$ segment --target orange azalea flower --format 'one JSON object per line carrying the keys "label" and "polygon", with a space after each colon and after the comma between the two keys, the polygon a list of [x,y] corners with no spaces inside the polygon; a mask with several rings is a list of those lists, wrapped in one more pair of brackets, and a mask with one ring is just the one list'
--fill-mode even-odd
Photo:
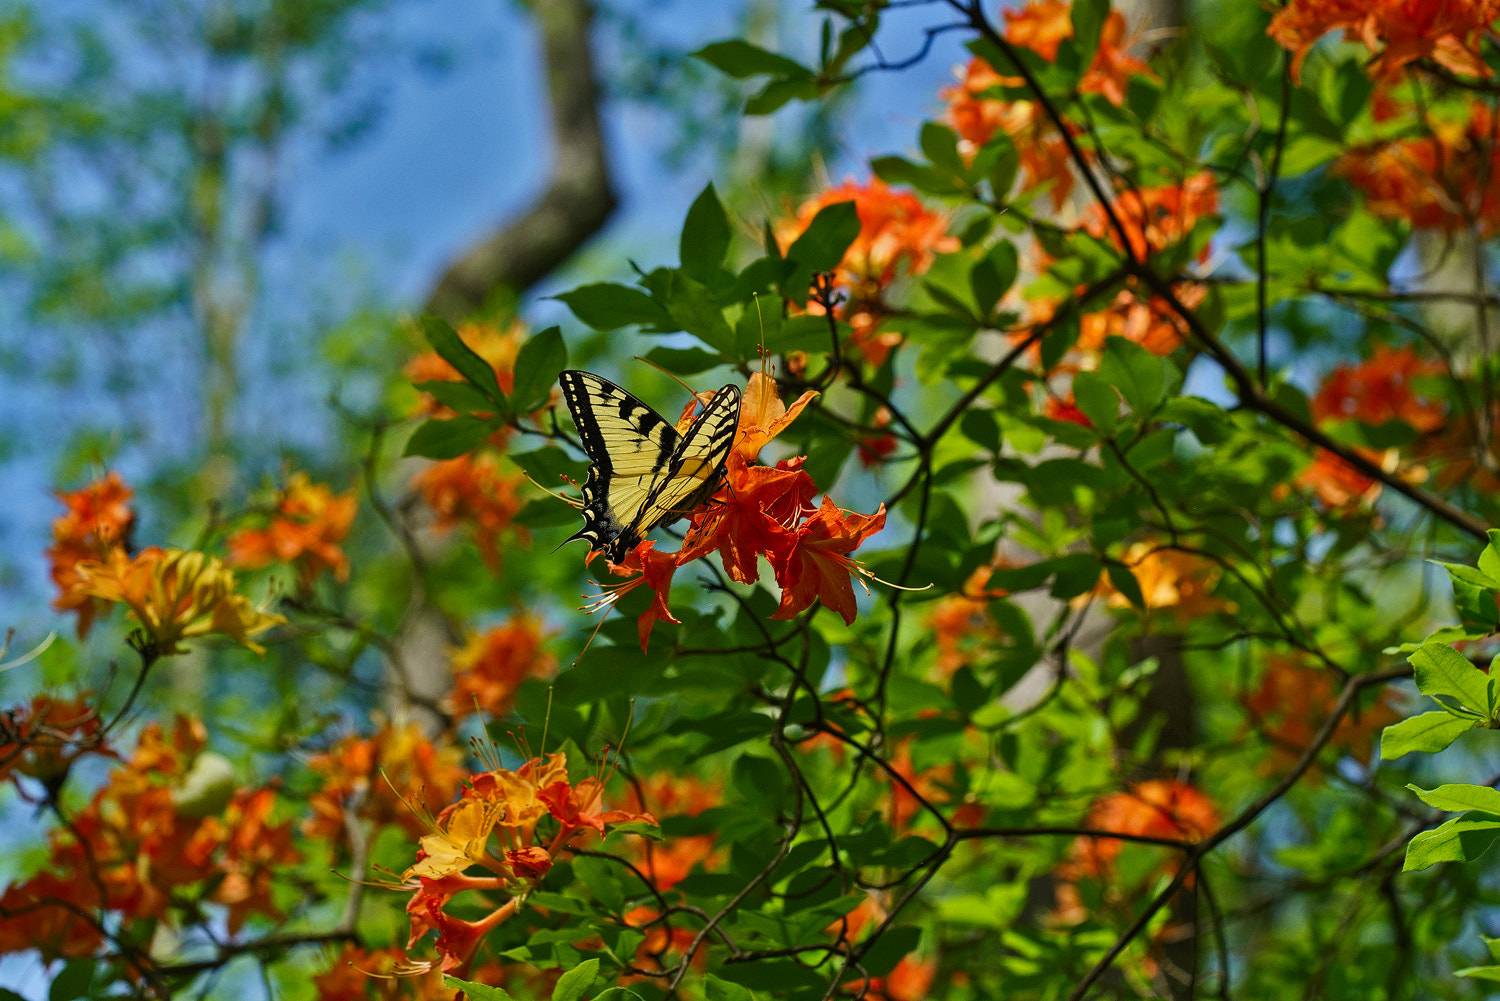
{"label": "orange azalea flower", "polygon": [[989,600],[1007,595],[1006,590],[986,588],[996,567],[986,565],[975,568],[959,592],[946,595],[937,602],[927,616],[927,623],[932,632],[938,654],[935,667],[939,675],[946,678],[973,659],[976,650],[997,644],[1002,636],[988,613]]}
{"label": "orange azalea flower", "polygon": [[[917,772],[910,754],[911,743],[909,739],[899,743],[888,761],[892,770],[906,781],[906,785],[891,779],[891,826],[898,831],[904,830],[925,810],[922,800],[938,808],[952,801],[953,766],[949,764],[933,766]],[[959,803],[950,813],[949,822],[960,827],[976,826],[984,817],[984,808],[976,803]]]}
{"label": "orange azalea flower", "polygon": [[844,990],[856,992],[869,1001],[924,1001],[931,996],[930,991],[936,974],[937,964],[935,959],[907,955],[901,958],[889,975],[856,981],[845,986]]}
{"label": "orange azalea flower", "polygon": [[801,235],[819,211],[832,204],[854,201],[861,228],[858,235],[847,250],[838,270],[839,282],[856,291],[872,285],[879,289],[891,283],[903,261],[914,276],[927,270],[936,254],[958,250],[958,238],[946,234],[948,217],[929,211],[913,193],[890,189],[879,177],[861,185],[851,179],[804,202],[793,217],[776,225],[776,235],[784,251]]}
{"label": "orange azalea flower", "polygon": [[[1215,830],[1220,822],[1218,812],[1210,800],[1193,785],[1177,780],[1149,780],[1131,785],[1127,791],[1112,793],[1097,800],[1089,810],[1087,827],[1126,834],[1194,842],[1201,840]],[[1112,838],[1080,837],[1075,842],[1068,858],[1058,869],[1059,878],[1074,880],[1084,877],[1110,878],[1125,842]]]}
{"label": "orange azalea flower", "polygon": [[864,572],[861,565],[846,555],[884,525],[884,507],[869,517],[842,511],[825,496],[822,509],[810,505],[817,488],[802,469],[803,457],[783,461],[772,467],[749,465],[749,461],[796,417],[815,394],[807,392],[788,409],[781,403],[774,382],[763,375],[752,376],[743,398],[738,442],[726,461],[724,488],[696,515],[680,552],[659,553],[651,541],[642,542],[621,565],[611,565],[611,572],[627,580],[602,586],[600,596],[584,607],[590,612],[611,606],[621,596],[644,583],[655,592],[655,600],[638,621],[643,650],[655,621],[675,621],[668,606],[670,583],[677,567],[718,550],[731,577],[742,584],[759,580],[759,557],[766,556],[783,590],[781,607],[773,617],[788,618],[819,600],[852,622],[855,606],[850,575]]}
{"label": "orange azalea flower", "polygon": [[524,612],[514,615],[504,626],[498,626],[482,634],[472,631],[464,645],[453,653],[454,688],[447,698],[448,710],[461,720],[473,712],[476,704],[488,718],[497,719],[509,713],[522,682],[528,678],[547,679],[556,671],[556,658],[542,649],[547,637],[542,631],[542,623],[536,615]]}
{"label": "orange azalea flower", "polygon": [[[88,804],[72,813],[69,825],[52,833],[45,872],[6,889],[0,907],[15,909],[19,917],[0,920],[0,952],[39,947],[45,955],[80,955],[92,952],[100,943],[97,929],[142,919],[162,919],[183,901],[218,903],[227,909],[229,930],[235,934],[249,915],[281,916],[269,897],[274,871],[300,861],[290,841],[289,824],[270,822],[275,793],[266,788],[231,791],[228,804],[206,811],[202,798],[191,795],[194,769],[205,754],[206,733],[198,722],[180,718],[170,736],[156,723],[147,725],[131,758],[113,771]],[[74,903],[66,917],[50,901]],[[93,921],[82,920],[80,915],[96,915]]]}
{"label": "orange azalea flower", "polygon": [[1293,53],[1293,75],[1300,80],[1300,69],[1308,51],[1326,32],[1343,29],[1346,39],[1362,42],[1376,57],[1368,66],[1371,77],[1390,79],[1411,62],[1428,57],[1451,72],[1471,76],[1489,76],[1480,52],[1481,39],[1500,14],[1500,3],[1495,0],[1293,0],[1275,14],[1268,28],[1268,35]]}
{"label": "orange azalea flower", "polygon": [[[1003,77],[985,61],[977,57],[970,61],[959,84],[945,89],[939,94],[947,103],[947,121],[961,137],[960,150],[969,160],[998,132],[1003,132],[1011,138],[1020,156],[1022,193],[1045,187],[1049,189],[1054,210],[1061,210],[1073,188],[1075,180],[1067,147],[1037,103],[1026,99],[1007,101],[985,96],[986,92],[1001,86],[1014,86],[1024,82],[1019,78]],[[994,196],[1003,200],[1010,193],[996,191]]]}
{"label": "orange azalea flower", "polygon": [[[1097,49],[1089,67],[1080,81],[1079,90],[1084,93],[1099,93],[1116,106],[1123,104],[1125,89],[1130,76],[1150,72],[1145,63],[1127,54],[1125,43],[1126,25],[1123,15],[1111,10],[1102,27]],[[1059,0],[1035,0],[1024,8],[1004,11],[1006,22],[1005,38],[1013,44],[1031,49],[1048,62],[1055,61],[1061,42],[1073,36],[1070,4]]]}
{"label": "orange azalea flower", "polygon": [[432,463],[412,478],[412,486],[435,515],[434,528],[441,533],[461,524],[472,523],[475,531],[475,541],[488,566],[497,573],[501,564],[499,541],[501,534],[507,530],[514,531],[518,541],[524,543],[529,537],[525,530],[511,523],[525,503],[517,494],[526,477],[522,473],[506,474],[501,471],[498,458],[490,453],[469,453],[454,459]]}
{"label": "orange azalea flower", "polygon": [[1472,222],[1486,238],[1500,231],[1500,190],[1488,181],[1500,171],[1500,145],[1495,142],[1493,113],[1485,102],[1472,101],[1462,119],[1433,121],[1430,135],[1395,140],[1357,148],[1341,156],[1332,166],[1332,173],[1346,177],[1365,194],[1367,208],[1379,217],[1406,221],[1414,226],[1450,232],[1465,230]]}
{"label": "orange azalea flower", "polygon": [[[1131,254],[1139,260],[1160,252],[1187,237],[1201,218],[1215,214],[1218,210],[1218,192],[1212,173],[1202,172],[1185,179],[1181,183],[1143,188],[1135,188],[1117,193],[1113,205],[1114,213],[1127,234]],[[1119,235],[1099,204],[1091,203],[1086,210],[1084,228],[1096,238],[1107,238],[1120,248]]]}
{"label": "orange azalea flower", "polygon": [[126,604],[152,643],[165,655],[186,652],[179,644],[184,640],[211,634],[223,635],[261,654],[264,650],[249,638],[286,621],[282,616],[264,612],[235,592],[235,575],[216,558],[199,552],[150,547],[131,559],[119,548],[109,551],[106,562],[82,561],[74,568],[84,582],[79,586],[88,596]]}
{"label": "orange azalea flower", "polygon": [[1414,380],[1438,374],[1442,369],[1438,363],[1421,359],[1409,348],[1392,349],[1378,344],[1371,357],[1355,365],[1341,365],[1329,372],[1311,403],[1312,414],[1317,421],[1350,419],[1377,426],[1393,420],[1401,421],[1424,433],[1440,429],[1446,421],[1446,409],[1441,400],[1431,400],[1419,395],[1412,384]]}
{"label": "orange azalea flower", "polygon": [[[493,767],[475,777],[457,801],[445,807],[429,825],[416,860],[393,888],[414,891],[407,908],[411,924],[408,949],[434,930],[442,970],[460,975],[473,962],[478,945],[489,932],[518,912],[527,891],[550,870],[554,855],[591,829],[602,837],[611,826],[635,821],[656,822],[648,813],[603,809],[604,780],[593,776],[572,784],[567,777],[566,757],[562,752],[531,759],[514,771],[500,767],[493,746],[480,752]],[[475,920],[458,919],[444,909],[454,896],[470,891],[480,892],[490,913]],[[556,829],[545,841],[538,839],[540,823],[550,817]],[[477,866],[496,875],[470,876],[466,871]],[[498,854],[489,847],[493,839],[499,842]]]}
{"label": "orange azalea flower", "polygon": [[[1337,699],[1338,687],[1330,671],[1309,666],[1291,658],[1273,655],[1268,658],[1258,687],[1240,698],[1254,728],[1273,748],[1263,770],[1278,773],[1294,762],[1313,741]],[[1374,738],[1382,730],[1402,717],[1389,705],[1395,694],[1383,689],[1375,704],[1356,714],[1345,715],[1328,744],[1362,761],[1368,761]]]}
{"label": "orange azalea flower", "polygon": [[[1212,591],[1221,574],[1220,568],[1203,557],[1147,542],[1136,542],[1128,550],[1121,559],[1136,578],[1148,612],[1169,609],[1180,624],[1220,611],[1234,611],[1234,603],[1213,596]],[[1110,608],[1129,608],[1131,602],[1110,583],[1107,576],[1103,576],[1094,594],[1104,595]]]}
{"label": "orange azalea flower", "polygon": [[1297,475],[1295,483],[1300,488],[1311,489],[1325,506],[1332,509],[1371,505],[1380,492],[1382,483],[1366,475],[1330,451],[1319,448],[1310,465]]}
{"label": "orange azalea flower", "polygon": [[405,964],[406,956],[396,948],[368,949],[347,943],[333,960],[327,971],[312,978],[316,1001],[414,1001],[453,1001],[454,991],[443,986],[443,973],[435,968],[397,980],[393,979]]}
{"label": "orange azalea flower", "polygon": [[306,473],[298,471],[291,476],[287,484],[278,494],[269,525],[262,528],[244,528],[232,534],[227,541],[230,565],[256,570],[280,561],[297,565],[299,586],[306,590],[321,571],[331,570],[339,581],[347,580],[349,571],[348,559],[339,544],[348,533],[358,508],[354,491],[336,496],[326,484],[312,484]]}
{"label": "orange azalea flower", "polygon": [[[660,773],[641,779],[631,787],[629,800],[632,809],[659,817],[695,816],[722,802],[722,783],[671,773]],[[675,886],[699,865],[710,866],[719,860],[722,853],[715,853],[716,835],[678,836],[663,843],[643,841],[644,861],[641,867],[658,890],[664,892]]]}
{"label": "orange azalea flower", "polygon": [[60,699],[44,693],[34,696],[29,706],[13,708],[0,715],[0,781],[25,776],[35,779],[51,788],[66,775],[74,760],[83,754],[92,752],[113,756],[113,752],[101,744],[103,724],[96,710],[86,701],[88,692],[71,699]]}
{"label": "orange azalea flower", "polygon": [[[1083,314],[1076,349],[1086,351],[1102,350],[1108,336],[1119,336],[1138,344],[1154,355],[1169,356],[1188,339],[1189,329],[1182,317],[1162,297],[1152,296],[1142,302],[1131,289],[1121,289],[1106,310]],[[1207,295],[1206,286],[1191,282],[1179,282],[1174,290],[1179,300],[1190,309],[1199,305]]]}
{"label": "orange azalea flower", "polygon": [[[516,319],[504,330],[494,324],[475,322],[461,324],[455,330],[462,341],[493,367],[500,390],[508,394],[514,390],[514,364],[527,332],[526,324]],[[464,378],[434,351],[428,351],[413,358],[403,369],[403,373],[412,383],[433,382],[461,382]],[[443,419],[454,416],[453,412],[440,404],[431,395],[423,393],[413,414]]]}
{"label": "orange azalea flower", "polygon": [[347,837],[347,810],[354,805],[358,817],[375,825],[398,824],[414,839],[429,829],[407,804],[432,813],[448,803],[465,775],[460,748],[436,745],[415,722],[398,725],[386,722],[371,738],[348,736],[337,742],[328,752],[312,755],[307,764],[312,772],[322,777],[323,786],[308,799],[312,815],[303,825],[307,837],[343,843]]}
{"label": "orange azalea flower", "polygon": [[841,510],[826,495],[818,513],[800,525],[784,550],[773,555],[772,564],[778,584],[782,589],[781,603],[772,618],[790,620],[817,600],[840,615],[851,625],[857,613],[851,575],[864,572],[860,564],[847,556],[870,536],[880,531],[885,525],[885,511],[883,503],[873,515],[861,515]]}
{"label": "orange azalea flower", "polygon": [[85,880],[64,877],[45,870],[28,879],[11,883],[0,895],[0,956],[36,949],[45,964],[61,959],[91,956],[104,944],[104,937],[97,922],[87,918],[98,906],[98,890]]}
{"label": "orange azalea flower", "polygon": [[76,491],[55,494],[68,510],[53,522],[53,546],[47,550],[52,578],[59,592],[52,605],[60,611],[77,611],[79,617],[77,629],[80,638],[86,637],[94,618],[105,606],[104,602],[86,593],[76,567],[80,562],[103,560],[111,550],[124,547],[135,517],[129,503],[134,491],[112,470],[104,477]]}

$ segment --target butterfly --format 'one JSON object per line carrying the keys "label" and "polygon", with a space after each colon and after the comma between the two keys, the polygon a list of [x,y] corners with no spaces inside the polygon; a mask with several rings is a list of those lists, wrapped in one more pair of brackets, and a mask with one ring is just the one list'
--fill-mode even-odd
{"label": "butterfly", "polygon": [[673,424],[635,396],[597,374],[567,369],[558,377],[563,395],[591,463],[583,488],[583,527],[564,542],[584,539],[616,565],[654,528],[676,520],[704,502],[718,486],[737,431],[741,392],[733,383],[722,387],[684,433],[678,433]]}

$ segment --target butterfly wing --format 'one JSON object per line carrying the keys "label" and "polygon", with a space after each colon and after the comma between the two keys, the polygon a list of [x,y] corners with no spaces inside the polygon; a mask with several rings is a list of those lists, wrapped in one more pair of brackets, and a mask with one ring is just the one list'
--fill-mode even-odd
{"label": "butterfly wing", "polygon": [[640,538],[626,542],[629,528],[634,525],[659,479],[667,472],[682,436],[658,413],[621,387],[592,373],[570,370],[560,373],[559,384],[580,436],[582,447],[592,462],[583,486],[583,527],[566,541],[587,539],[592,549],[603,551],[616,563]]}
{"label": "butterfly wing", "polygon": [[566,541],[583,538],[617,564],[650,530],[687,512],[709,495],[716,486],[737,429],[740,392],[734,385],[724,386],[682,436],[663,417],[627,391],[592,373],[571,370],[561,373],[560,385],[591,465],[583,487],[583,527]]}
{"label": "butterfly wing", "polygon": [[741,393],[739,387],[729,384],[720,389],[682,437],[669,464],[669,474],[655,484],[640,515],[642,522],[637,533],[642,536],[652,528],[687,514],[708,498],[718,485],[738,427]]}

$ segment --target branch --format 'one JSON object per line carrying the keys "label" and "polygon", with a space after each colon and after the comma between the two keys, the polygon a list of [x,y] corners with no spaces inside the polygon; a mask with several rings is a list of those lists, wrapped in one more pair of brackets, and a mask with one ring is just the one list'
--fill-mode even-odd
{"label": "branch", "polygon": [[423,308],[425,312],[455,319],[482,306],[498,288],[524,291],[557,268],[604,225],[618,203],[609,176],[598,106],[598,90],[588,32],[593,10],[590,0],[525,0],[541,30],[551,110],[553,171],[547,188],[528,210],[495,230],[452,260],[434,285]]}

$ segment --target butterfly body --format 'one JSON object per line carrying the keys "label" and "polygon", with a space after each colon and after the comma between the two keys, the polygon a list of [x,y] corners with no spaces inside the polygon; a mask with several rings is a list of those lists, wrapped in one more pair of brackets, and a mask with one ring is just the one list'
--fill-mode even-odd
{"label": "butterfly body", "polygon": [[566,541],[583,539],[617,565],[654,527],[674,521],[707,500],[718,486],[737,429],[741,392],[732,383],[721,388],[690,426],[682,433],[656,411],[621,387],[592,373],[570,370],[560,373],[559,384],[591,464],[583,486],[583,527]]}

